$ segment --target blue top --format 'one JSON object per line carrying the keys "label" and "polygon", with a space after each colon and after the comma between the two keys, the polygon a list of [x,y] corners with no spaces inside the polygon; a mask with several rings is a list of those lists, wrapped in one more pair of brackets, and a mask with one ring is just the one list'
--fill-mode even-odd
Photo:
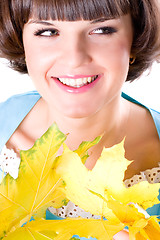
{"label": "blue top", "polygon": [[[13,96],[4,102],[0,103],[0,152],[8,140],[22,121],[25,117],[31,110],[37,102],[41,97],[39,93],[36,91],[33,91],[22,94],[20,94]],[[127,100],[142,106],[149,110],[153,119],[160,139],[160,114],[159,112],[144,105],[124,93],[122,93],[122,97],[126,99]],[[158,204],[149,209],[148,210],[149,214],[152,215],[160,215],[160,204]],[[62,219],[58,217],[47,212],[46,214],[46,218],[49,219]],[[0,178],[1,180],[1,176],[2,172],[0,172]],[[80,238],[81,240],[87,238]],[[160,194],[159,197],[160,199]],[[89,238],[92,239],[94,238]]]}

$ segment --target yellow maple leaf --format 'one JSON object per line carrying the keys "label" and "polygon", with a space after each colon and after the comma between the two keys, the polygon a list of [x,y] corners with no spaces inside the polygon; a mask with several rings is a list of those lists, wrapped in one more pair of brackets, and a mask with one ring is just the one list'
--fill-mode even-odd
{"label": "yellow maple leaf", "polygon": [[[7,232],[6,240],[22,239],[27,240],[33,239],[42,240],[47,239],[64,240],[68,240],[75,234],[84,237],[95,237],[101,240],[111,240],[114,234],[123,229],[125,225],[129,226],[131,240],[155,240],[160,233],[160,229],[156,218],[151,217],[146,218],[144,214],[139,212],[133,203],[137,203],[145,208],[149,207],[158,202],[157,197],[158,196],[159,184],[150,184],[146,182],[142,182],[128,189],[123,184],[124,173],[130,163],[124,156],[123,142],[109,149],[104,149],[93,170],[88,170],[83,164],[87,157],[86,153],[89,148],[98,142],[100,138],[96,138],[93,142],[83,142],[78,149],[72,153],[64,143],[64,152],[60,157],[56,157],[57,151],[66,138],[66,136],[60,132],[55,124],[35,144],[31,150],[21,152],[21,158],[22,160],[18,180],[13,180],[8,174],[0,186],[0,203],[3,208],[0,214],[0,221],[4,223],[0,225],[0,233],[2,237]],[[53,220],[49,221],[38,219],[44,216],[44,212],[48,206],[60,207],[63,203],[65,196],[62,193],[66,194],[67,198],[85,210],[90,212],[107,218],[109,220],[79,219]],[[33,215],[36,220],[28,223],[28,219]],[[26,225],[19,227],[26,221]],[[12,228],[13,232],[8,231]]]}
{"label": "yellow maple leaf", "polygon": [[59,131],[56,124],[53,124],[48,130],[40,139],[36,141],[34,145],[30,150],[26,151],[21,151],[21,162],[20,166],[19,175],[16,180],[12,178],[9,174],[5,177],[0,185],[0,204],[1,208],[0,215],[0,237],[3,237],[9,230],[14,229],[30,219],[31,216],[38,217],[43,216],[48,205],[54,205],[58,207],[63,205],[64,195],[60,192],[58,187],[62,186],[64,184],[61,178],[55,171],[54,167],[56,163],[56,155],[59,148],[67,137]]}
{"label": "yellow maple leaf", "polygon": [[112,200],[108,200],[108,207],[110,207],[119,220],[129,227],[129,239],[132,240],[144,239],[147,240],[158,240],[160,235],[160,227],[158,221],[158,220],[155,216],[151,216],[151,218],[149,215],[146,217],[143,212],[143,209],[141,209],[134,204],[125,205],[117,201]]}
{"label": "yellow maple leaf", "polygon": [[146,219],[144,215],[137,210],[134,205],[125,205],[113,200],[109,200],[108,204],[119,218],[122,222],[117,223],[113,221],[89,219],[75,218],[69,218],[62,220],[39,220],[28,223],[22,228],[16,229],[16,231],[8,235],[5,239],[8,240],[24,239],[27,240],[33,239],[42,240],[48,239],[61,240],[70,240],[73,236],[78,235],[81,237],[85,237],[85,239],[89,239],[91,237],[101,240],[112,240],[115,234],[123,229],[125,225],[125,222],[131,225],[129,233],[129,240],[158,240],[160,235],[160,228],[158,223],[155,217],[151,217]]}
{"label": "yellow maple leaf", "polygon": [[[93,170],[89,170],[83,165],[79,156],[72,152],[65,146],[64,154],[59,157],[59,166],[56,170],[63,175],[63,178],[66,184],[65,191],[67,198],[83,209],[94,214],[102,216],[110,220],[114,221],[115,224],[120,222],[130,227],[130,233],[131,239],[136,239],[136,234],[140,234],[145,239],[157,239],[152,237],[148,238],[149,234],[146,232],[156,229],[158,234],[160,234],[160,229],[156,219],[146,219],[144,214],[138,212],[133,203],[138,204],[145,209],[159,202],[157,197],[159,193],[160,184],[149,184],[147,181],[141,182],[129,188],[126,188],[123,181],[124,177],[124,173],[130,163],[124,156],[124,152],[123,141],[121,143],[109,149],[104,149]],[[139,227],[138,229],[136,223],[137,223]]]}
{"label": "yellow maple leaf", "polygon": [[109,149],[104,148],[104,149],[94,168],[91,170],[87,169],[82,163],[80,157],[75,153],[70,150],[65,146],[63,154],[59,157],[58,161],[59,167],[58,165],[57,171],[62,175],[66,185],[65,191],[67,198],[83,209],[97,215],[105,216],[108,219],[112,218],[112,211],[107,207],[107,203],[103,199],[109,200],[110,197],[125,204],[132,202],[137,203],[145,209],[152,206],[157,203],[159,203],[157,197],[159,193],[160,184],[149,184],[147,181],[141,182],[127,189],[123,181],[125,171],[131,162],[126,159],[124,155],[125,153],[123,146],[124,142],[119,143],[121,144],[116,145]]}
{"label": "yellow maple leaf", "polygon": [[102,240],[112,240],[113,235],[114,235],[118,232],[123,229],[124,225],[120,223],[118,224],[109,223],[108,221],[91,219],[86,219],[72,218],[74,219],[56,220],[41,220],[33,221],[29,223],[22,228],[17,229],[14,233],[9,234],[5,239],[8,240],[14,240],[21,239],[28,240],[32,239],[41,240],[51,239],[58,240],[67,240],[71,239],[73,235],[77,234],[81,237],[85,237],[88,238],[93,237]]}

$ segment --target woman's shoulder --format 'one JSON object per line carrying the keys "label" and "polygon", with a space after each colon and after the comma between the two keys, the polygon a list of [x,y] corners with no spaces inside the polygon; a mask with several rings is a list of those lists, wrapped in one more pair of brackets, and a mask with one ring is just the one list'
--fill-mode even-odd
{"label": "woman's shoulder", "polygon": [[[159,133],[160,129],[158,124],[160,124],[160,114],[156,110],[155,113],[156,115],[154,116],[154,112],[150,111],[151,110],[141,105],[138,105],[134,103],[131,103],[131,110],[129,122],[128,127],[128,137],[126,137],[126,149],[129,149],[126,153],[126,155],[127,159],[132,160],[133,160],[132,164],[128,167],[128,172],[127,174],[129,178],[134,175],[146,170],[146,169],[150,169],[158,166],[158,164],[160,161],[160,142]],[[134,168],[134,173],[133,171]]]}
{"label": "woman's shoulder", "polygon": [[160,114],[158,111],[148,108],[147,107],[143,105],[139,105],[134,103],[131,103],[131,108],[130,123],[132,127],[132,131],[133,129],[135,133],[136,131],[136,136],[141,135],[144,139],[148,136],[149,137],[145,140],[152,138],[159,140],[160,136],[159,137],[160,125]]}
{"label": "woman's shoulder", "polygon": [[[153,129],[157,130],[151,132],[156,132],[156,136],[158,134],[160,140],[160,111],[157,110],[149,107],[150,106],[146,106],[143,102],[140,102],[123,92],[122,93],[122,97],[128,101],[131,102],[132,110],[133,113],[131,117],[132,117],[133,123],[132,123],[134,126],[134,121],[136,125],[138,121],[139,123],[139,127],[141,124],[142,128],[148,126],[148,124],[153,126]],[[148,131],[149,130],[151,129],[147,127]]]}

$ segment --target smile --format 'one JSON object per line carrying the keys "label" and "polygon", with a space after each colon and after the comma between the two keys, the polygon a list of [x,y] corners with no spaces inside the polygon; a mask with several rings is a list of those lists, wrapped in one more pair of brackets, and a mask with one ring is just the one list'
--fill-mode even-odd
{"label": "smile", "polygon": [[80,88],[93,82],[98,78],[98,75],[97,75],[90,77],[78,78],[74,79],[76,78],[57,78],[61,83],[67,86],[75,88]]}

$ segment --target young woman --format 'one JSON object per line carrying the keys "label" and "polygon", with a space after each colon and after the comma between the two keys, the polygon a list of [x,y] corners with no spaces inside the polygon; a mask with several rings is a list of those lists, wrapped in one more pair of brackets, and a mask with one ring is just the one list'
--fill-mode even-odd
{"label": "young woman", "polygon": [[[34,143],[49,127],[55,121],[63,133],[70,133],[66,141],[70,149],[75,150],[82,141],[89,141],[104,133],[100,142],[90,150],[90,155],[86,163],[87,168],[92,169],[101,153],[103,147],[110,147],[121,142],[125,138],[126,159],[135,161],[128,167],[125,177],[129,186],[137,173],[157,167],[160,160],[160,115],[156,111],[149,109],[121,92],[122,86],[125,81],[137,79],[160,55],[159,23],[159,15],[158,2],[153,0],[126,0],[122,1],[116,0],[90,0],[84,1],[68,0],[64,1],[58,0],[49,1],[45,0],[19,0],[0,1],[0,44],[1,56],[9,59],[12,68],[18,71],[29,74],[35,84],[37,91],[15,96],[0,105],[0,139],[1,157],[12,152],[19,158],[19,149],[29,149]],[[127,233],[123,232],[116,235],[114,239],[128,239]]]}

